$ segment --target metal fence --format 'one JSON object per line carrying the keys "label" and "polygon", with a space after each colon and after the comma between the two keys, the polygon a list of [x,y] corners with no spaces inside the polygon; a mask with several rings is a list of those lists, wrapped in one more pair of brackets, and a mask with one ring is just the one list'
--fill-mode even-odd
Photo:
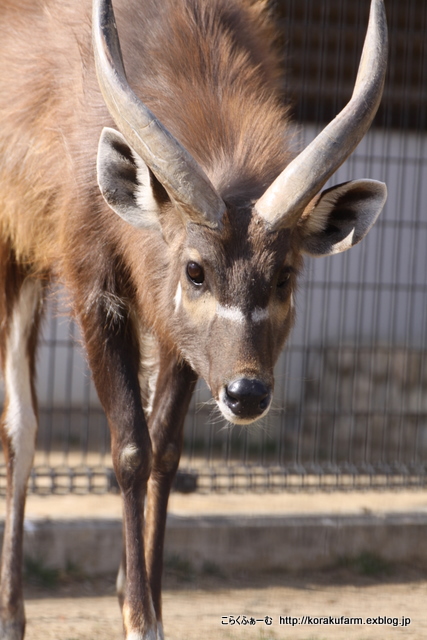
{"label": "metal fence", "polygon": [[[390,34],[390,62],[383,103],[371,132],[334,177],[333,183],[366,176],[386,181],[390,195],[382,216],[363,243],[345,254],[318,260],[308,259],[297,300],[297,323],[288,345],[277,367],[275,404],[267,419],[248,428],[233,427],[218,421],[203,383],[197,388],[185,426],[185,443],[176,489],[205,491],[294,489],[303,487],[348,488],[419,486],[425,484],[427,463],[427,118],[427,4],[422,0],[386,0]],[[37,492],[105,492],[116,488],[110,460],[108,428],[79,349],[77,331],[61,311],[61,302],[52,302],[39,359],[40,432],[30,490]],[[292,101],[296,119],[301,126],[301,141],[304,146],[350,97],[367,21],[370,0],[349,3],[342,0],[286,0],[273,2],[281,33],[287,71],[284,89]],[[0,492],[4,492],[4,466],[0,468]]]}

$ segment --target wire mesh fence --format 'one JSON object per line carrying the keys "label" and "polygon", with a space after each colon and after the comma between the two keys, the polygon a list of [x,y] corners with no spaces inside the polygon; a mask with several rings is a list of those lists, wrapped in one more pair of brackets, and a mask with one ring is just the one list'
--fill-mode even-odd
{"label": "wire mesh fence", "polygon": [[[298,489],[302,487],[347,488],[422,486],[426,484],[427,456],[427,172],[427,4],[422,0],[386,0],[390,37],[389,69],[382,106],[372,129],[355,152],[333,177],[333,184],[364,176],[387,182],[389,195],[385,210],[365,241],[349,252],[321,260],[307,259],[297,301],[297,323],[276,371],[275,403],[267,419],[250,427],[232,427],[219,420],[203,382],[197,387],[186,422],[184,448],[176,489],[205,491]],[[52,299],[40,350],[38,383],[40,411],[40,428],[30,490],[38,493],[105,492],[116,488],[110,457],[108,428],[80,350],[77,328],[63,314],[60,295]],[[291,100],[303,147],[338,112],[350,97],[368,18],[369,0],[348,3],[338,0],[278,0],[271,5],[277,17],[286,66],[284,94]],[[5,466],[0,467],[0,493],[5,493]]]}

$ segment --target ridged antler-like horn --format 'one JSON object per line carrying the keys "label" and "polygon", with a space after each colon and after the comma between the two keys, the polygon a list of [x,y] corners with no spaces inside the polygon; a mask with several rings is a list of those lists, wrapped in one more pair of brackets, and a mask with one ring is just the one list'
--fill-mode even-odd
{"label": "ridged antler-like horn", "polygon": [[127,82],[111,0],[93,0],[93,43],[98,81],[106,104],[121,133],[125,136],[129,144],[143,159],[166,190],[173,201],[184,216],[194,222],[215,228],[220,226],[222,217],[225,211],[225,204],[202,169],[189,153],[170,133],[139,98],[134,93]]}
{"label": "ridged antler-like horn", "polygon": [[297,222],[304,209],[331,176],[353,151],[367,131],[377,111],[382,95],[387,62],[387,26],[383,0],[372,0],[368,27],[354,90],[350,101],[338,115],[284,170],[270,186],[256,204],[254,209],[274,228],[291,226]]}

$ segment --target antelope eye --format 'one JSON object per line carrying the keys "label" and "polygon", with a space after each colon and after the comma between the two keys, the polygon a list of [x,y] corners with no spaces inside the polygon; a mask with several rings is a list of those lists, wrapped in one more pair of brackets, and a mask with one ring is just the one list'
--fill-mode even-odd
{"label": "antelope eye", "polygon": [[199,286],[203,284],[205,278],[204,271],[202,266],[195,262],[189,262],[186,269],[187,275],[193,284]]}
{"label": "antelope eye", "polygon": [[284,268],[280,273],[278,278],[276,287],[280,289],[285,288],[290,278],[291,273],[291,269],[289,268]]}

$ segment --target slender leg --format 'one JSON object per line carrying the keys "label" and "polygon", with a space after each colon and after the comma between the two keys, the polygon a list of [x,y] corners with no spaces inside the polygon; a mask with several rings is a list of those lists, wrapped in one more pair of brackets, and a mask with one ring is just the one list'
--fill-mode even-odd
{"label": "slender leg", "polygon": [[162,358],[150,422],[150,432],[153,450],[153,462],[152,471],[148,484],[145,529],[145,544],[147,569],[158,626],[157,640],[163,640],[161,597],[161,584],[163,568],[163,552],[168,500],[173,480],[177,470],[182,450],[183,434],[183,426],[188,407],[197,379],[196,373],[186,364],[172,359]]}
{"label": "slender leg", "polygon": [[[2,325],[1,345],[2,363],[5,385],[5,402],[0,428],[7,469],[6,519],[2,555],[0,582],[0,639],[5,640],[20,640],[24,637],[25,621],[22,587],[22,561],[23,523],[27,482],[33,461],[37,428],[37,406],[34,386],[35,368],[35,352],[41,308],[42,286],[40,282],[30,277],[26,278],[16,263],[10,260],[6,270],[2,269],[2,277],[7,271],[7,284],[2,283],[5,287],[1,297]],[[15,286],[14,293],[5,291],[13,282]]]}
{"label": "slender leg", "polygon": [[112,322],[107,310],[102,304],[103,296],[99,295],[99,304],[91,309],[91,313],[81,314],[80,319],[90,364],[100,400],[106,413],[111,433],[113,464],[123,498],[123,511],[126,558],[126,573],[127,577],[122,610],[126,640],[155,640],[157,636],[157,624],[146,571],[143,538],[143,508],[148,478],[151,472],[152,452],[149,434],[142,407],[138,377],[139,361],[139,350],[129,318],[117,317]]}
{"label": "slender leg", "polygon": [[119,603],[120,609],[123,610],[123,606],[124,602],[126,587],[126,544],[125,546],[126,534],[124,524],[124,519],[123,517],[122,530],[122,536],[123,540],[122,547],[122,555],[119,570],[117,575],[116,584],[116,591]]}
{"label": "slender leg", "polygon": [[[182,448],[183,425],[197,377],[189,366],[172,358],[168,353],[161,356],[152,412],[149,421],[149,426],[153,452],[152,470],[148,484],[144,539],[146,563],[153,602],[157,620],[157,640],[163,640],[161,600],[161,583],[163,567],[163,554],[167,507],[170,490],[178,466]],[[117,582],[119,602],[123,602],[126,583],[126,551],[124,547]]]}

